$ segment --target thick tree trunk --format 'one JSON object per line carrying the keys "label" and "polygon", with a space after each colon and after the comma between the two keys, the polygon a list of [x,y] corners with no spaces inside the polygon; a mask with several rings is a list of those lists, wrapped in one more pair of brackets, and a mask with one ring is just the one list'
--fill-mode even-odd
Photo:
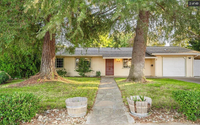
{"label": "thick tree trunk", "polygon": [[146,49],[146,45],[148,29],[149,17],[149,13],[148,11],[144,11],[140,10],[139,15],[139,17],[137,21],[136,34],[135,38],[134,39],[133,49],[132,54],[132,59],[131,66],[128,78],[127,77],[126,81],[141,82],[146,82],[146,79],[144,75],[145,57]]}
{"label": "thick tree trunk", "polygon": [[46,32],[44,39],[43,45],[42,56],[40,71],[40,75],[42,78],[43,79],[50,79],[48,80],[56,78],[58,75],[56,71],[55,64],[55,38],[53,34],[52,39],[51,41],[50,37],[50,33],[48,32]]}
{"label": "thick tree trunk", "polygon": [[[53,39],[50,39],[50,35],[49,31],[47,32],[46,33],[44,39],[42,53],[41,65],[40,70],[40,77],[43,79],[47,79],[49,80],[54,79],[58,77],[58,75],[56,71],[55,64],[55,48],[56,50],[55,41],[55,36],[53,33],[52,38]],[[51,16],[50,14],[47,18],[47,22],[49,22],[51,17]]]}

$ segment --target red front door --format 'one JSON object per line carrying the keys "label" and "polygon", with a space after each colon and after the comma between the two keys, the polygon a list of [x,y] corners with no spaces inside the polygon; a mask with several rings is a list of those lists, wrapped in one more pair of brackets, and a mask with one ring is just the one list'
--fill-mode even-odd
{"label": "red front door", "polygon": [[106,75],[114,75],[114,59],[106,59]]}

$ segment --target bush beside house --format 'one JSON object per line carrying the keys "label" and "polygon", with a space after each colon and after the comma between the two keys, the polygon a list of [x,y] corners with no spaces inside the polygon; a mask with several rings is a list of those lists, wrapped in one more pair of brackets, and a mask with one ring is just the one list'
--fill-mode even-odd
{"label": "bush beside house", "polygon": [[89,63],[86,59],[82,58],[80,58],[79,61],[77,69],[74,71],[77,71],[80,76],[85,77],[86,75],[85,74],[92,71],[90,68],[90,64]]}

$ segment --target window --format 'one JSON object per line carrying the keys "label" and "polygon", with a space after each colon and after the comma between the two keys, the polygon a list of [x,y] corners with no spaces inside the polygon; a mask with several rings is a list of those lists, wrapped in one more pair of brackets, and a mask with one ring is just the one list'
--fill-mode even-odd
{"label": "window", "polygon": [[[91,68],[91,58],[84,58],[85,60],[89,65]],[[76,58],[75,61],[76,65],[75,63],[76,68],[77,68],[79,61],[80,58]]]}
{"label": "window", "polygon": [[123,68],[130,68],[131,66],[131,59],[123,59]]}
{"label": "window", "polygon": [[63,63],[64,65],[63,60],[65,59],[61,58],[56,58],[55,65],[56,63],[56,68],[63,68]]}

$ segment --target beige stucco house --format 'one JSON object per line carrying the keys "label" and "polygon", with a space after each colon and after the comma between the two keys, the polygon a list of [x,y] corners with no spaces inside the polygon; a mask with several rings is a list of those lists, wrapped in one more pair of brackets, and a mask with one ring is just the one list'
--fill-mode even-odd
{"label": "beige stucco house", "polygon": [[[75,53],[71,54],[64,52],[56,52],[56,68],[66,68],[68,76],[79,76],[75,69],[80,57],[86,58],[90,64],[90,66],[93,71],[86,74],[89,76],[95,76],[97,71],[101,71],[101,76],[106,76],[127,77],[129,73],[131,62],[132,52],[132,48],[121,48],[117,49],[111,48],[90,48],[86,49],[80,48],[76,48]],[[180,47],[147,47],[146,51],[144,72],[145,76],[164,77],[189,77],[200,76],[200,60],[197,59],[200,57],[200,52]]]}

